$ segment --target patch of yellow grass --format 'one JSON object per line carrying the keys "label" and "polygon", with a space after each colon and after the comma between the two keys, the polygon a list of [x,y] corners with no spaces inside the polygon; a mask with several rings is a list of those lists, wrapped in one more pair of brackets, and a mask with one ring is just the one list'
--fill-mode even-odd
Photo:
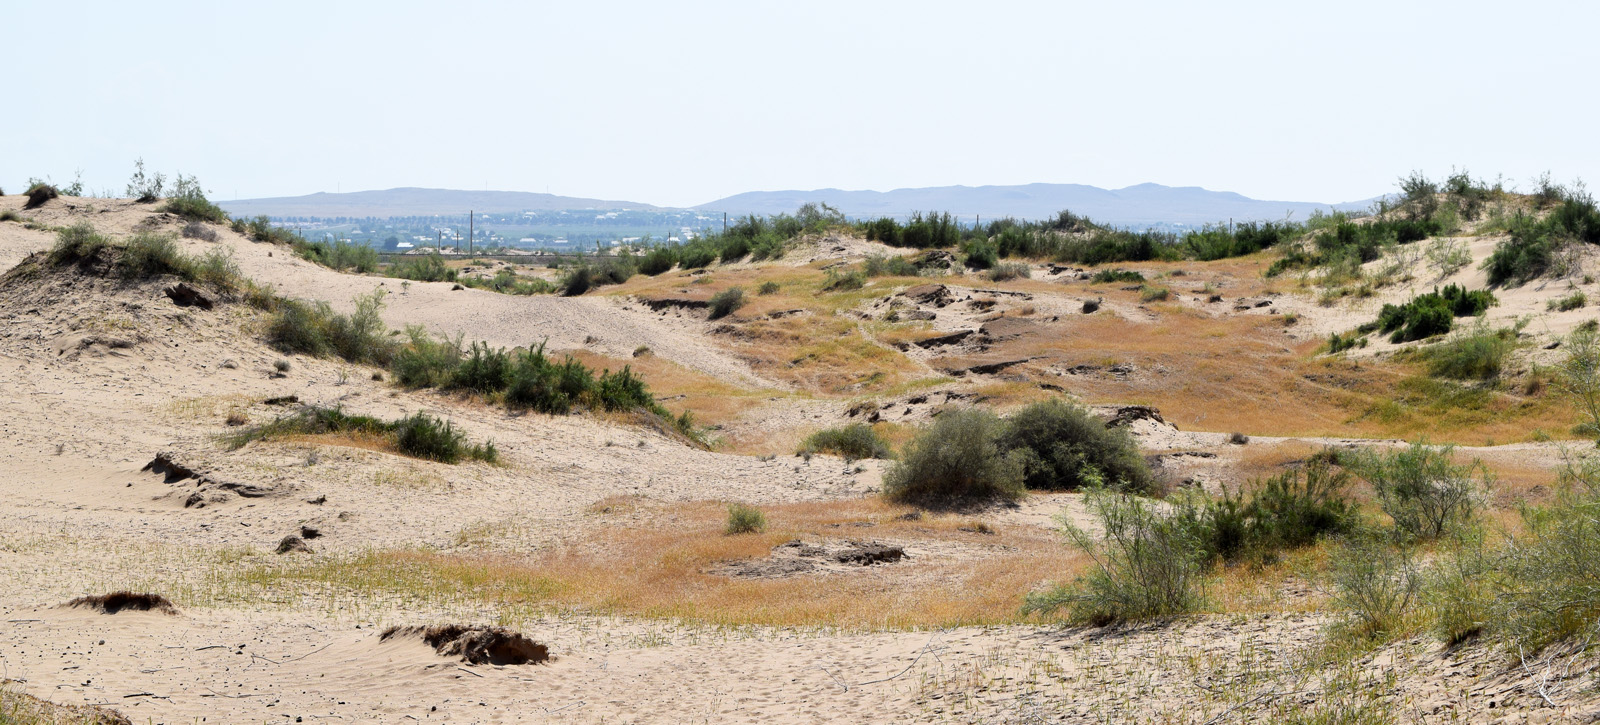
{"label": "patch of yellow grass", "polygon": [[[287,586],[330,587],[359,596],[399,596],[429,601],[466,599],[494,607],[528,612],[558,610],[668,618],[721,625],[820,625],[872,630],[1024,622],[1020,610],[1024,594],[1047,578],[1072,578],[1085,559],[1061,544],[1050,532],[1030,527],[1006,527],[991,535],[969,531],[974,517],[931,515],[914,521],[900,518],[911,510],[874,500],[763,506],[768,522],[767,534],[723,535],[727,508],[720,502],[683,503],[658,512],[643,526],[619,509],[613,514],[594,514],[603,520],[586,535],[544,555],[527,558],[486,554],[454,555],[423,551],[373,551],[354,556],[305,562],[267,562],[240,575],[249,582],[270,591]],[[720,562],[765,557],[774,546],[795,537],[884,541],[908,546],[915,554],[904,562],[842,573],[770,579],[739,579],[708,572]],[[630,520],[613,524],[602,519],[622,514]],[[481,542],[481,531],[468,537]]]}

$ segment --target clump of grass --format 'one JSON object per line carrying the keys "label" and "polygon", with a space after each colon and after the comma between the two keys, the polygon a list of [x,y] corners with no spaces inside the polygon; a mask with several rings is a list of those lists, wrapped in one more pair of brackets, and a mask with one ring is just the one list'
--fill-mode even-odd
{"label": "clump of grass", "polygon": [[862,272],[868,277],[896,276],[909,277],[919,276],[920,271],[914,264],[902,256],[869,255],[862,265]]}
{"label": "clump of grass", "polygon": [[1021,278],[1025,279],[1031,277],[1031,267],[1025,263],[1006,262],[997,264],[989,270],[986,276],[990,281],[998,282]]}
{"label": "clump of grass", "polygon": [[780,289],[780,285],[776,282],[771,280],[761,283],[758,288],[758,295],[769,295],[777,293]]}
{"label": "clump of grass", "polygon": [[1419,351],[1418,356],[1428,362],[1429,375],[1460,380],[1488,380],[1498,377],[1516,345],[1516,329],[1493,329],[1481,321],[1469,330],[1458,331],[1442,342]]}
{"label": "clump of grass", "polygon": [[929,505],[954,505],[966,502],[997,499],[1013,500],[1023,496],[1025,460],[1021,452],[1006,452],[999,443],[1005,428],[1004,423],[990,412],[973,408],[947,410],[906,446],[901,459],[885,473],[883,491],[888,500]]}
{"label": "clump of grass", "polygon": [[214,249],[199,257],[187,256],[179,250],[172,235],[149,232],[138,232],[119,245],[98,233],[85,221],[57,232],[57,240],[45,258],[48,265],[57,267],[72,264],[90,268],[100,262],[124,280],[145,279],[162,275],[171,275],[187,281],[205,284],[220,292],[232,293],[250,285],[242,277],[228,250]]}
{"label": "clump of grass", "polygon": [[735,535],[747,533],[760,533],[766,529],[766,519],[763,512],[754,507],[739,503],[729,504],[727,521],[724,533],[728,535]]}
{"label": "clump of grass", "polygon": [[0,222],[20,221],[22,218],[16,211],[7,209],[9,210],[0,211]]}
{"label": "clump of grass", "polygon": [[711,298],[709,319],[714,320],[726,317],[744,305],[746,301],[743,288],[735,286],[717,293]]}
{"label": "clump of grass", "polygon": [[894,457],[889,445],[869,424],[855,423],[846,426],[821,430],[814,433],[807,437],[797,452],[802,455],[814,455],[818,453],[830,453],[838,455],[849,461],[864,459],[888,459]]}
{"label": "clump of grass", "polygon": [[498,461],[498,452],[492,442],[479,445],[468,445],[464,435],[449,423],[420,412],[396,421],[388,422],[369,416],[347,414],[342,407],[326,407],[308,406],[293,414],[221,436],[222,442],[231,450],[236,450],[252,442],[277,440],[289,437],[339,434],[374,437],[381,440],[402,455],[452,464],[468,459],[493,463]]}
{"label": "clump of grass", "polygon": [[861,270],[850,270],[842,273],[830,268],[826,273],[825,279],[822,289],[826,291],[847,291],[860,289],[865,285],[867,277]]}
{"label": "clump of grass", "polygon": [[1142,285],[1140,291],[1140,298],[1141,302],[1166,301],[1171,295],[1169,288],[1147,285]]}
{"label": "clump of grass", "polygon": [[212,227],[201,221],[190,221],[182,229],[181,234],[184,238],[195,239],[210,242],[217,242],[219,239],[219,235]]}
{"label": "clump of grass", "polygon": [[1119,269],[1103,269],[1096,272],[1091,278],[1091,283],[1141,283],[1145,281],[1144,275],[1138,271]]}
{"label": "clump of grass", "polygon": [[399,345],[390,335],[380,316],[385,292],[381,288],[355,298],[355,309],[349,316],[334,312],[328,303],[282,300],[268,326],[266,336],[269,342],[281,352],[306,354],[316,357],[337,357],[356,363],[388,366],[399,351]]}
{"label": "clump of grass", "polygon": [[1547,303],[1547,310],[1564,312],[1582,308],[1586,306],[1587,302],[1586,295],[1581,291],[1576,291],[1570,295],[1558,299],[1552,300]]}

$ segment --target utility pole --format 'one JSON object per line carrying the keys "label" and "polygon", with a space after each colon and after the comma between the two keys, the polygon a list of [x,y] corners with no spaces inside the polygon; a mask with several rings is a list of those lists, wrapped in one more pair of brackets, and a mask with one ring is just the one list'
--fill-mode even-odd
{"label": "utility pole", "polygon": [[727,232],[727,216],[728,218],[727,212],[724,212],[723,227],[722,231],[725,236]]}
{"label": "utility pole", "polygon": [[469,209],[469,256],[471,256],[473,252],[474,215],[474,211]]}

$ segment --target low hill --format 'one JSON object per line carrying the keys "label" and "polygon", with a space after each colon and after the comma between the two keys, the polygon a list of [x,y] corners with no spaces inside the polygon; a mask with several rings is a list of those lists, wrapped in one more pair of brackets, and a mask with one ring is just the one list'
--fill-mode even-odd
{"label": "low hill", "polygon": [[1197,225],[1229,220],[1278,220],[1289,214],[1302,221],[1315,209],[1355,210],[1369,206],[1371,199],[1337,204],[1255,200],[1233,192],[1212,191],[1197,187],[1172,187],[1149,183],[1111,190],[1086,185],[1037,183],[1007,186],[954,186],[896,189],[889,192],[832,190],[747,192],[703,204],[694,208],[740,214],[772,214],[790,212],[807,202],[827,202],[854,217],[906,216],[915,211],[947,211],[958,216],[1009,217],[1035,220],[1052,216],[1066,208],[1108,225],[1141,227],[1165,223]]}
{"label": "low hill", "polygon": [[488,213],[582,209],[629,210],[651,210],[659,207],[641,203],[581,198],[529,192],[434,189],[406,187],[400,188],[342,193],[320,192],[303,196],[251,199],[217,202],[234,217],[270,216],[335,217],[396,217],[400,216],[463,215],[469,210]]}

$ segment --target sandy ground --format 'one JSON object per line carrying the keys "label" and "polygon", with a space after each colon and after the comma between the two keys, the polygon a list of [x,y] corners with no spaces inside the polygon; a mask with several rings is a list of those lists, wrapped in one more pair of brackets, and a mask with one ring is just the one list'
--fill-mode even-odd
{"label": "sandy ground", "polygon": [[[1414,721],[1485,720],[1509,711],[1517,722],[1593,716],[1591,661],[1554,656],[1528,670],[1482,649],[1448,653],[1422,641],[1393,644],[1356,664],[1356,683],[1332,683],[1293,664],[1320,639],[1326,619],[1305,615],[1199,617],[1169,626],[1114,631],[1049,627],[971,627],[915,632],[692,626],[665,620],[543,615],[518,626],[557,655],[544,665],[467,667],[412,640],[378,642],[382,626],[450,621],[495,623],[495,612],[475,604],[348,599],[223,585],[239,551],[264,552],[305,525],[318,528],[317,555],[352,554],[374,549],[457,550],[464,532],[491,528],[504,551],[534,553],[586,529],[591,505],[621,495],[664,501],[800,502],[857,498],[877,490],[881,468],[827,457],[766,459],[701,451],[638,427],[582,416],[513,415],[455,397],[399,390],[343,363],[294,357],[285,376],[274,377],[273,363],[284,357],[257,342],[253,312],[230,305],[207,311],[173,306],[157,284],[56,277],[0,289],[0,389],[8,390],[0,425],[0,615],[2,676],[29,694],[62,703],[108,704],[139,722],[447,721],[452,722],[1221,722],[1270,705],[1308,707],[1338,689],[1377,688]],[[624,358],[641,344],[682,365],[758,390],[777,387],[681,322],[602,298],[520,297],[335,273],[223,231],[244,273],[289,296],[329,300],[339,306],[381,284],[390,290],[385,320],[512,346],[548,337],[557,349],[583,347]],[[473,440],[494,440],[506,463],[445,466],[354,448],[290,441],[226,451],[215,440],[230,412],[268,421],[283,409],[262,401],[283,395],[389,418],[421,409],[449,419]],[[1248,451],[1349,441],[1258,438],[1247,447],[1227,445],[1223,436],[1141,423],[1140,440],[1151,452],[1208,451],[1174,459],[1172,474],[1210,488],[1230,482],[1230,466]],[[85,219],[112,235],[177,225],[125,200],[63,199],[26,215],[50,225]],[[154,585],[166,587],[182,612],[103,615],[58,605],[80,595]],[[1062,509],[1082,521],[1076,496],[1042,496],[994,516],[1007,525],[1047,527]],[[0,223],[0,266],[8,267],[54,241],[51,233]],[[1557,463],[1557,448],[1532,444],[1471,451],[1534,467]],[[171,482],[142,468],[160,452],[204,473],[207,483]],[[799,415],[845,417],[842,403],[798,404]],[[1067,315],[1082,300],[1041,298],[1029,303]],[[891,406],[913,422],[927,419],[931,405]],[[252,487],[250,497],[233,493],[228,483]]]}

